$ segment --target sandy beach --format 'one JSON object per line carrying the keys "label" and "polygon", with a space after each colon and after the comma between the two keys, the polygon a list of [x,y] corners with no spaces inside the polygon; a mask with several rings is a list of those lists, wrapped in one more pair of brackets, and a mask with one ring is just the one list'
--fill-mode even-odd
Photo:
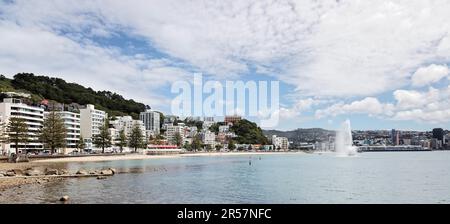
{"label": "sandy beach", "polygon": [[65,158],[45,159],[32,162],[36,164],[41,163],[50,163],[73,162],[99,162],[106,161],[129,160],[136,160],[159,159],[175,158],[188,157],[213,156],[238,156],[269,155],[292,154],[302,154],[305,152],[201,152],[197,153],[191,153],[168,155],[152,155],[134,154],[128,155],[106,156],[79,157]]}

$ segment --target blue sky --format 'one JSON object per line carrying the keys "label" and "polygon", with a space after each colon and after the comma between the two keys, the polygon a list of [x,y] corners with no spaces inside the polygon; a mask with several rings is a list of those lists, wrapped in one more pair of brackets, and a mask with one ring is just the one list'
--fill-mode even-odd
{"label": "blue sky", "polygon": [[95,0],[91,1],[0,0],[0,73],[11,77],[19,71],[58,77],[100,90],[110,90],[150,105],[155,109],[170,113],[170,103],[176,95],[170,93],[171,85],[178,80],[192,81],[193,73],[202,73],[207,80],[280,81],[280,123],[274,129],[288,130],[298,128],[318,127],[334,129],[345,119],[350,119],[354,129],[384,129],[429,130],[434,127],[450,128],[450,79],[448,66],[450,61],[450,23],[446,22],[450,6],[445,0],[429,1],[384,1],[368,2],[327,0],[323,1],[292,1],[288,0],[268,1],[204,1],[196,0],[187,2],[154,0],[144,1]]}

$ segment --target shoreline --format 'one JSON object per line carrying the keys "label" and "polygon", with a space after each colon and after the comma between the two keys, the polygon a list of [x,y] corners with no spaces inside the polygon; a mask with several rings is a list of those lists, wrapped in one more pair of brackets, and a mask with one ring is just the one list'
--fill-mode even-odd
{"label": "shoreline", "polygon": [[199,152],[197,153],[174,154],[168,155],[155,155],[133,154],[128,155],[102,156],[93,156],[66,158],[59,158],[38,160],[30,162],[35,164],[44,163],[54,163],[77,162],[102,162],[111,161],[134,160],[140,160],[163,159],[177,158],[190,157],[206,157],[229,156],[241,156],[264,155],[276,155],[299,154],[307,154],[304,152]]}
{"label": "shoreline", "polygon": [[[92,156],[65,158],[57,158],[36,160],[26,163],[6,163],[0,162],[0,171],[19,169],[24,170],[30,168],[35,168],[43,170],[47,167],[51,167],[63,163],[68,163],[73,162],[80,163],[101,162],[114,161],[137,160],[167,159],[190,157],[210,157],[233,156],[247,156],[272,155],[307,154],[301,151],[299,152],[202,152],[181,154],[163,155],[150,155],[138,154],[122,155]],[[21,188],[21,186],[31,184],[41,184],[64,179],[56,176],[55,177],[49,176],[43,176],[41,177],[23,177],[19,178],[9,177],[0,177],[0,193],[7,189],[16,188]]]}

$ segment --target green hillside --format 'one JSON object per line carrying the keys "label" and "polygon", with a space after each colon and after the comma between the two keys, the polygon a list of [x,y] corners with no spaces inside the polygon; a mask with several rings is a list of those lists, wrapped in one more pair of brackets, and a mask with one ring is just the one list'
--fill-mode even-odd
{"label": "green hillside", "polygon": [[138,118],[139,113],[145,110],[145,105],[130,99],[125,99],[121,95],[108,91],[94,91],[94,90],[75,83],[68,83],[64,80],[59,78],[52,78],[45,76],[36,76],[31,73],[18,73],[13,79],[9,79],[2,75],[0,77],[0,90],[3,92],[15,91],[28,93],[32,94],[32,100],[37,101],[43,99],[48,99],[67,104],[76,103],[81,105],[92,104],[96,106],[96,108],[107,111],[112,116],[132,115],[134,118]]}

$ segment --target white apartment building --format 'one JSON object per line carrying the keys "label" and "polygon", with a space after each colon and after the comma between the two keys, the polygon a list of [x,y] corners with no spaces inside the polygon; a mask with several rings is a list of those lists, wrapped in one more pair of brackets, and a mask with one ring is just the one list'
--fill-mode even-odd
{"label": "white apartment building", "polygon": [[110,124],[117,130],[116,133],[117,136],[113,136],[112,135],[113,139],[118,138],[119,133],[123,130],[128,137],[132,132],[133,128],[137,125],[138,125],[141,131],[143,136],[146,136],[146,132],[144,124],[141,120],[135,120],[130,116],[124,116],[122,117],[116,117],[116,120],[112,121],[110,121]]}
{"label": "white apartment building", "polygon": [[197,136],[198,131],[197,127],[193,126],[194,127],[189,127],[188,137],[189,137],[193,138],[196,134]]}
{"label": "white apartment building", "polygon": [[216,143],[216,137],[215,133],[208,130],[202,133],[202,142],[207,145],[212,145],[210,146],[215,147]]}
{"label": "white apartment building", "polygon": [[[19,99],[9,98],[5,98],[1,104],[0,102],[0,117],[2,118],[2,122],[6,125],[8,124],[10,118],[13,117],[23,118],[28,127],[28,134],[29,138],[27,143],[19,144],[19,151],[23,152],[28,151],[43,150],[43,144],[40,142],[38,137],[39,131],[43,126],[44,116],[44,109],[40,107],[30,106],[25,104]],[[12,144],[2,143],[2,151],[9,154],[15,152],[15,148]]]}
{"label": "white apartment building", "polygon": [[140,113],[140,120],[142,121],[146,131],[151,134],[158,135],[160,134],[160,113],[155,111],[149,110]]}
{"label": "white apartment building", "polygon": [[[78,113],[71,112],[67,111],[57,111],[56,113],[60,116],[64,123],[64,125],[66,129],[66,136],[65,140],[66,142],[66,146],[63,152],[58,152],[61,153],[68,154],[76,149],[80,138],[81,132],[80,114]],[[44,114],[46,117],[49,113],[50,112],[45,112]]]}
{"label": "white apartment building", "polygon": [[187,128],[183,125],[174,126],[173,124],[169,124],[165,125],[166,130],[165,135],[166,135],[166,139],[170,142],[173,143],[175,138],[176,133],[179,133],[183,140],[182,142],[184,142],[184,138],[186,137],[185,132],[185,128]]}
{"label": "white apartment building", "polygon": [[289,147],[289,143],[288,138],[284,137],[278,137],[275,135],[273,135],[272,138],[272,144],[275,146],[275,150],[280,150],[287,151]]}
{"label": "white apartment building", "polygon": [[220,126],[219,127],[219,131],[220,133],[224,133],[229,132],[230,128],[230,126],[226,125],[222,125]]}
{"label": "white apartment building", "polygon": [[205,130],[210,128],[211,126],[215,124],[215,123],[216,122],[212,121],[205,120],[203,123],[202,129],[203,128]]}
{"label": "white apartment building", "polygon": [[100,129],[104,124],[104,123],[108,116],[106,112],[101,110],[95,109],[94,105],[89,104],[85,106],[87,107],[86,108],[80,109],[81,129],[81,134],[85,140],[86,146],[89,150],[93,148],[92,141],[93,136],[100,134]]}

